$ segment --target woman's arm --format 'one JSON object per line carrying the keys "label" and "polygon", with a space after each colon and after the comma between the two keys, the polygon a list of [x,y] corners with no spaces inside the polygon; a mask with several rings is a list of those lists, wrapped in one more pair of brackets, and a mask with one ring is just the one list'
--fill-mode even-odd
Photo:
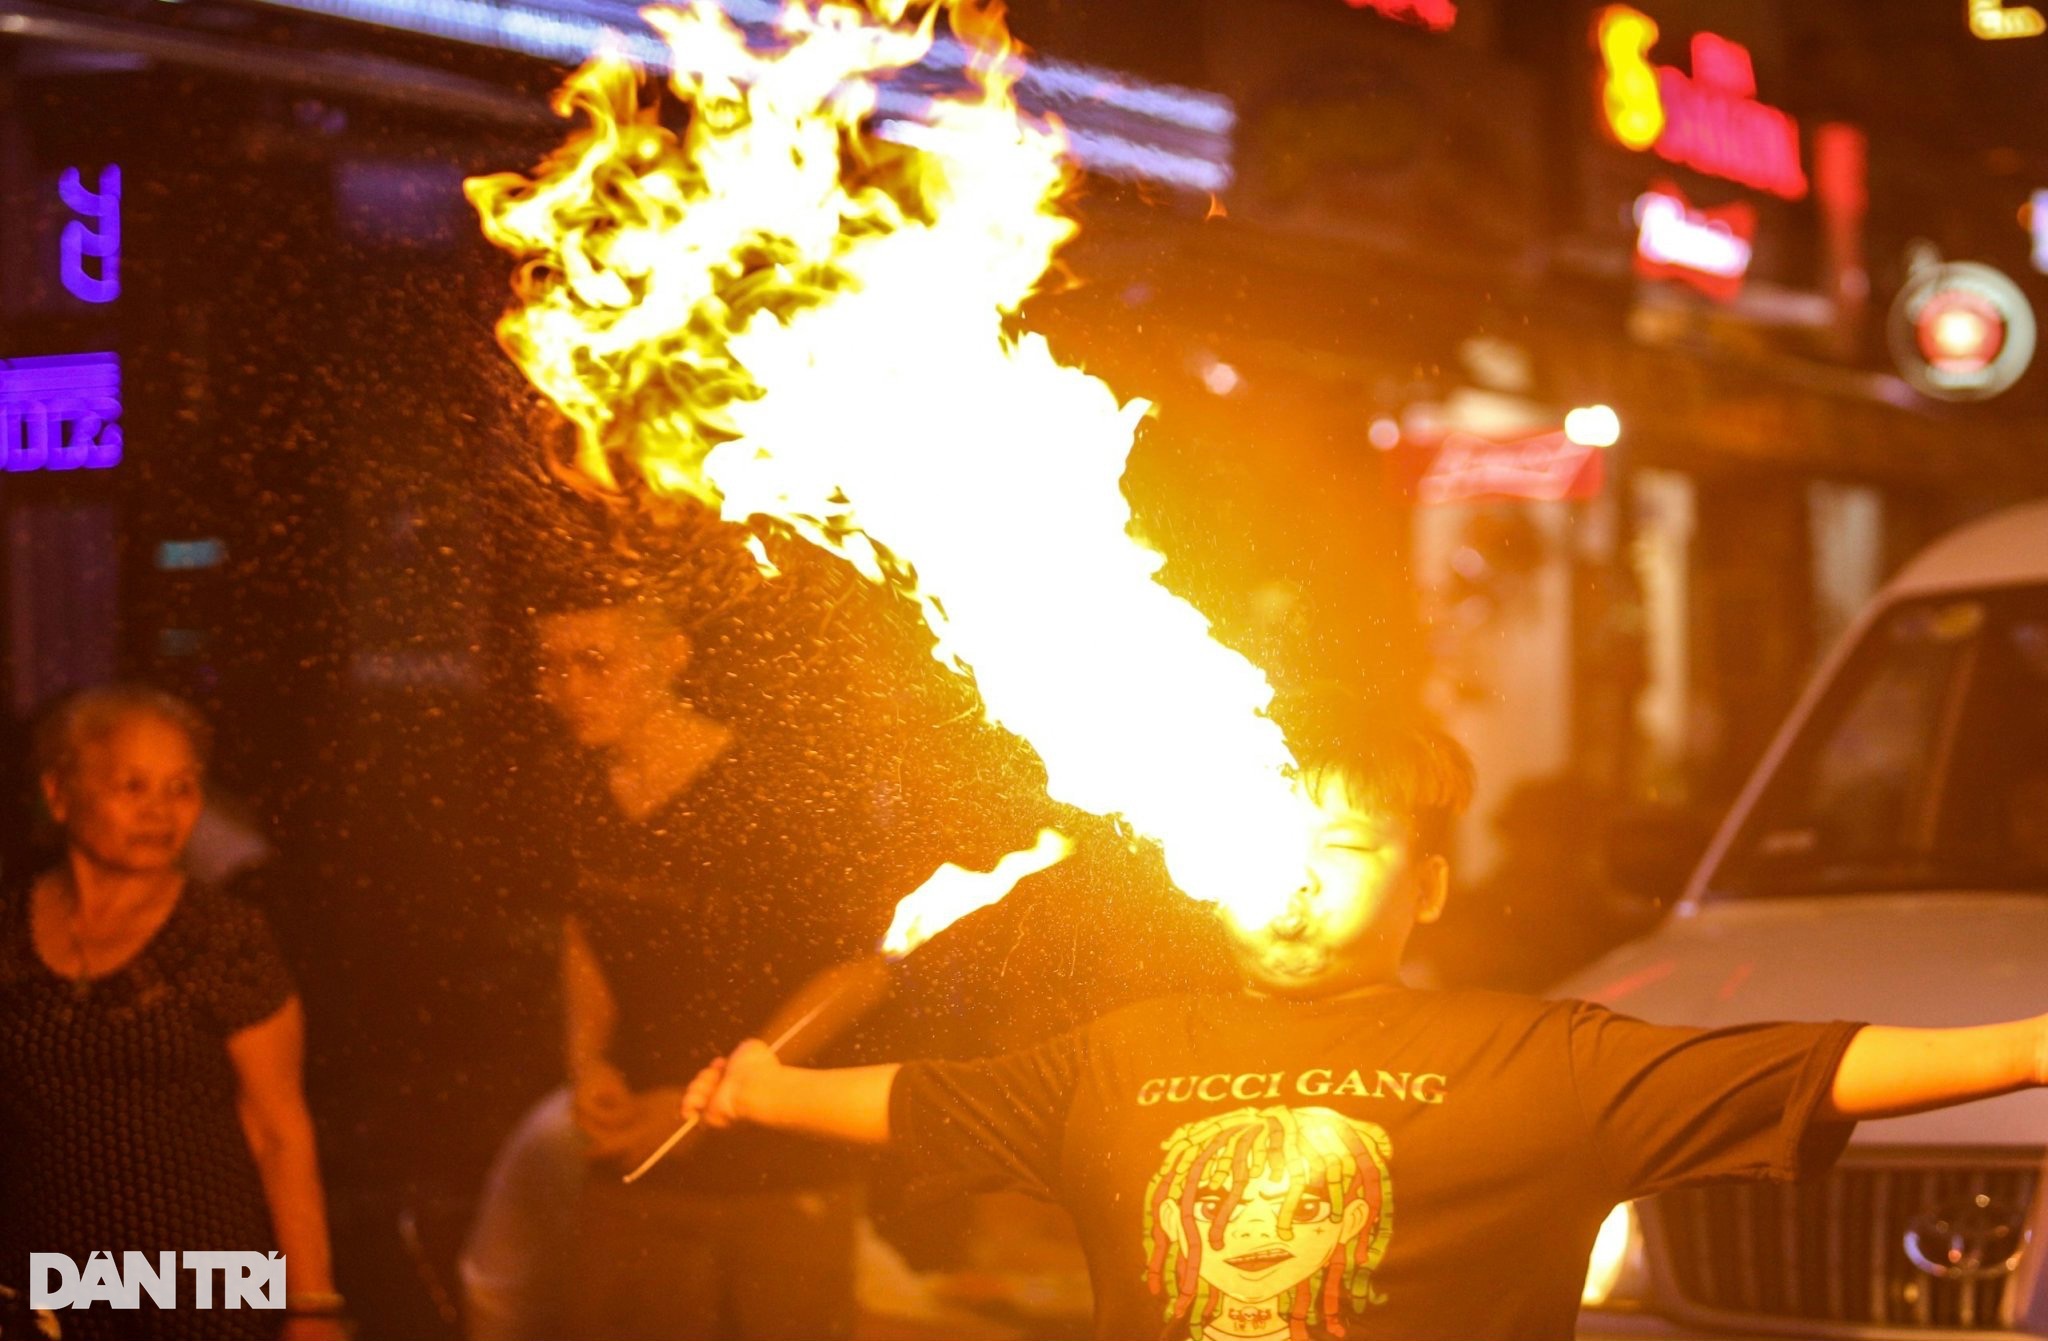
{"label": "woman's arm", "polygon": [[330,1308],[339,1301],[334,1291],[327,1224],[313,1128],[303,1093],[304,1014],[296,995],[269,1017],[230,1036],[226,1045],[238,1079],[237,1108],[242,1127],[261,1180],[278,1244],[285,1256],[288,1297],[317,1301]]}
{"label": "woman's arm", "polygon": [[2048,1084],[2048,1015],[2000,1024],[1953,1029],[1916,1029],[1868,1026],[1858,1032],[1843,1055],[1820,1116],[1830,1119],[1884,1118],[1926,1111]]}
{"label": "woman's arm", "polygon": [[696,1077],[683,1095],[682,1117],[700,1116],[710,1126],[721,1128],[744,1122],[849,1143],[879,1145],[889,1141],[889,1099],[899,1064],[820,1070],[785,1066],[763,1042],[747,1039],[727,1058],[714,1062]]}

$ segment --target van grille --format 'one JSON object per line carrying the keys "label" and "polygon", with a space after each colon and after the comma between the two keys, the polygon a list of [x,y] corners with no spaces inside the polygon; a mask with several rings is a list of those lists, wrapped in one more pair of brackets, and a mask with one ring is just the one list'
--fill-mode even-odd
{"label": "van grille", "polygon": [[2040,1178],[2040,1152],[1974,1152],[1964,1161],[1944,1162],[1919,1154],[1840,1165],[1824,1177],[1796,1185],[1758,1184],[1721,1185],[1662,1194],[1651,1205],[1647,1223],[1684,1303],[1694,1310],[1750,1320],[1949,1330],[1997,1330],[2010,1325],[2015,1302],[2009,1295],[2012,1274],[1974,1282],[1935,1278],[1918,1269],[1905,1254],[1904,1239],[1914,1221],[1934,1208],[1952,1206],[1980,1195],[2016,1212],[2030,1211]]}

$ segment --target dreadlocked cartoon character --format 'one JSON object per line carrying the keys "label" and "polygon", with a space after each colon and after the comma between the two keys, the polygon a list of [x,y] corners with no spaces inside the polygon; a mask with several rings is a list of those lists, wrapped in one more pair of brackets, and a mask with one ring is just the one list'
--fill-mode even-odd
{"label": "dreadlocked cartoon character", "polygon": [[1163,1299],[1167,1321],[1185,1321],[1195,1341],[1297,1341],[1345,1335],[1347,1317],[1385,1300],[1370,1284],[1391,1236],[1393,1211],[1389,1140],[1383,1129],[1324,1108],[1243,1108],[1183,1125],[1164,1142],[1165,1159],[1147,1190],[1145,1208],[1148,1288]]}

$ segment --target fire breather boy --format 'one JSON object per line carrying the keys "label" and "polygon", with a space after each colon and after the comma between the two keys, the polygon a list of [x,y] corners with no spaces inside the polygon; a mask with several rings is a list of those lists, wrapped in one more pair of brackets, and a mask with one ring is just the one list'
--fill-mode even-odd
{"label": "fire breather boy", "polygon": [[1471,765],[1456,743],[1422,722],[1380,722],[1328,698],[1286,724],[1321,822],[1290,910],[1270,926],[1231,926],[1244,982],[1240,993],[1144,1002],[1026,1051],[988,1059],[812,1071],[784,1065],[754,1040],[698,1076],[683,1105],[717,1127],[751,1123],[895,1149],[923,1176],[970,1187],[1018,1186],[1056,1197],[1075,1218],[1096,1289],[1096,1336],[1116,1340],[1298,1341],[1323,1337],[1570,1338],[1590,1250],[1599,1224],[1617,1202],[1716,1179],[1795,1180],[1824,1170],[1844,1148],[1855,1120],[1924,1111],[2047,1083],[2048,1017],[1967,1029],[1904,1029],[1850,1024],[1762,1024],[1710,1030],[1649,1025],[1592,1005],[1475,991],[1411,991],[1397,973],[1412,927],[1440,917],[1447,896],[1446,826],[1471,795]]}

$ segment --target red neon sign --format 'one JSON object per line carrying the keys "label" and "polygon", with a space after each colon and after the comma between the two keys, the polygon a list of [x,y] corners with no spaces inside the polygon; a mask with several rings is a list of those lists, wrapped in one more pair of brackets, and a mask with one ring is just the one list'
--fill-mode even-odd
{"label": "red neon sign", "polygon": [[1602,60],[1602,111],[1608,129],[1622,146],[1637,150],[1652,149],[1667,160],[1791,199],[1804,198],[1810,186],[1802,164],[1798,123],[1787,112],[1757,101],[1754,71],[1748,49],[1713,33],[1696,33],[1692,43],[1692,74],[1648,61],[1659,30],[1654,20],[1627,5],[1612,5],[1599,12],[1594,39]]}
{"label": "red neon sign", "polygon": [[1387,18],[1420,26],[1435,32],[1446,32],[1455,25],[1457,18],[1457,6],[1454,0],[1345,0],[1349,7],[1373,11]]}
{"label": "red neon sign", "polygon": [[1694,208],[1675,185],[1658,181],[1636,201],[1635,212],[1639,227],[1636,255],[1636,271],[1648,278],[1673,279],[1686,283],[1718,301],[1729,302],[1737,298],[1752,257],[1757,220],[1755,208],[1744,200],[1709,209]]}
{"label": "red neon sign", "polygon": [[1555,430],[1512,441],[1498,441],[1459,431],[1448,433],[1435,445],[1415,444],[1402,463],[1404,492],[1419,505],[1431,506],[1485,499],[1545,501],[1580,500],[1599,496],[1604,480],[1604,453],[1595,447],[1572,442],[1563,430]]}

